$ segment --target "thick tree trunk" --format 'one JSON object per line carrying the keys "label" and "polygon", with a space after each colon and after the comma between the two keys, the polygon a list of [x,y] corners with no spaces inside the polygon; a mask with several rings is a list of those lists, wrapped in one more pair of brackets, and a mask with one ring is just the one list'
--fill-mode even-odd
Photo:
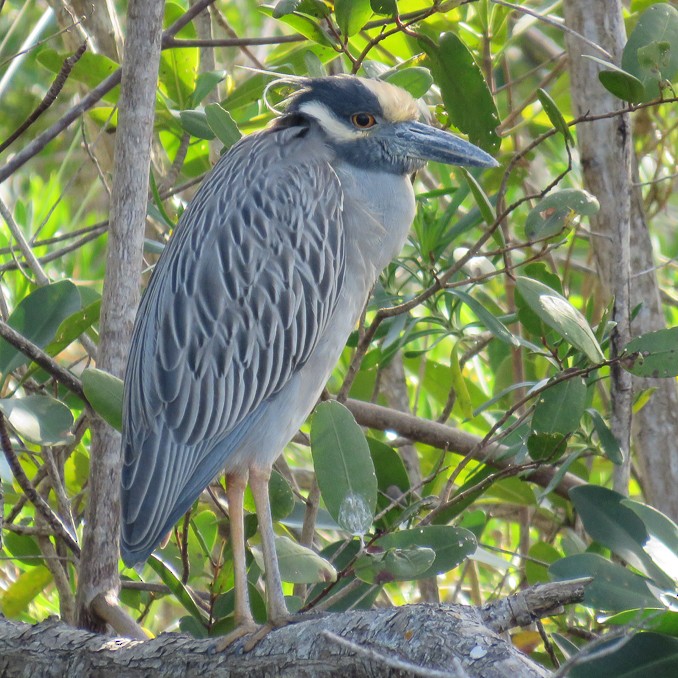
{"label": "thick tree trunk", "polygon": [[[100,323],[100,341],[97,365],[116,376],[123,376],[136,309],[138,305],[144,229],[147,205],[149,165],[164,5],[164,0],[129,0],[127,31],[115,152],[115,170],[111,208],[107,264]],[[106,596],[117,593],[119,552],[118,541],[120,504],[119,496],[121,461],[119,435],[99,419],[93,424],[88,504],[78,586],[78,623],[85,628],[102,631],[105,625],[90,609],[91,601],[99,594]]]}
{"label": "thick tree trunk", "polygon": [[[592,220],[592,243],[602,284],[608,294],[615,296],[616,351],[624,344],[628,336],[659,329],[665,326],[654,269],[652,248],[645,221],[638,187],[633,185],[634,163],[628,115],[621,115],[577,126],[577,136],[585,187],[599,199],[602,209]],[[651,387],[658,389],[634,419],[636,450],[643,472],[644,487],[648,501],[678,520],[678,496],[674,490],[678,481],[678,397],[673,380],[635,380],[633,384],[629,375],[615,371],[613,375],[613,426],[625,452],[629,451],[631,386],[636,390]],[[618,65],[626,39],[620,0],[565,0],[564,17],[568,26],[607,50]],[[572,100],[575,114],[599,114],[619,110],[624,104],[605,90],[597,79],[601,66],[582,55],[602,56],[575,36],[566,33],[570,67]],[[623,475],[615,482],[617,491],[626,492],[627,476]],[[630,311],[640,305],[641,310],[631,325],[629,316]]]}
{"label": "thick tree trunk", "polygon": [[351,612],[315,617],[272,631],[249,652],[243,652],[244,639],[220,652],[215,652],[216,639],[194,640],[182,634],[164,634],[152,640],[142,641],[108,637],[74,629],[52,619],[34,626],[0,618],[0,674],[5,678],[17,678],[29,675],[45,678],[95,675],[101,678],[182,677],[292,676],[296,678],[332,676],[425,676],[431,678],[503,678],[510,676],[533,678],[547,677],[550,673],[513,647],[504,632],[513,627],[531,624],[534,620],[562,612],[562,605],[582,601],[587,579],[536,586],[479,608],[457,605],[423,604],[376,610]]}

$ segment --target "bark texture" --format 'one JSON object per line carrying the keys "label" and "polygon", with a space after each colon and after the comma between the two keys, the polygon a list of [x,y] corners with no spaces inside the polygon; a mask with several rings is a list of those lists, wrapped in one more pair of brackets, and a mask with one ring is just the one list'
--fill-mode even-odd
{"label": "bark texture", "polygon": [[[149,165],[164,5],[164,0],[129,0],[126,40],[115,150],[115,168],[108,245],[107,266],[101,310],[98,367],[119,377],[123,375],[136,309],[138,305],[144,228],[147,206]],[[119,435],[101,420],[93,422],[89,491],[78,591],[78,624],[85,628],[102,631],[106,625],[90,610],[90,603],[97,594],[107,595],[118,590],[118,544],[120,501],[119,497],[121,460]]]}
{"label": "bark texture", "polygon": [[[599,199],[602,209],[591,221],[593,232],[592,243],[603,289],[616,298],[617,348],[625,342],[626,338],[665,327],[651,243],[644,215],[639,186],[634,185],[636,171],[628,115],[623,115],[577,126],[577,136],[585,187]],[[634,417],[635,448],[643,473],[643,484],[647,500],[674,519],[678,519],[678,495],[674,492],[678,481],[678,395],[674,380],[634,379],[617,371],[613,374],[614,430],[627,453],[632,390],[656,388],[650,400]],[[606,49],[619,64],[626,40],[620,0],[602,0],[592,3],[587,0],[567,0],[564,5],[564,17],[568,26]],[[599,114],[621,109],[623,104],[604,89],[598,80],[599,64],[584,58],[584,54],[596,55],[593,49],[571,34],[566,34],[570,66],[572,99],[575,114]],[[626,493],[625,478],[619,478],[616,489]],[[631,324],[630,311],[640,306],[640,311]]]}
{"label": "bark texture", "polygon": [[[457,678],[504,678],[508,676],[536,678],[550,674],[514,648],[506,637],[489,628],[484,613],[472,607],[421,604],[397,608],[336,614],[291,625],[271,632],[250,653],[244,653],[242,640],[220,653],[214,652],[215,640],[194,640],[179,634],[164,634],[146,642],[102,636],[74,629],[52,619],[35,626],[0,619],[0,674],[6,678],[84,676],[103,678],[139,678],[143,676],[198,678],[287,676],[298,678],[389,676],[417,676]],[[499,611],[498,616],[506,623],[506,615]]]}

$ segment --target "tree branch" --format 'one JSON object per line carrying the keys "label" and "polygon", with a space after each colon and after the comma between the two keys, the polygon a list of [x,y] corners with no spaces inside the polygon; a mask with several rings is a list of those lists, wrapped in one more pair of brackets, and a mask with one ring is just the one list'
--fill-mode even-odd
{"label": "tree branch", "polygon": [[148,641],[111,638],[73,629],[52,619],[34,626],[0,618],[0,674],[7,678],[16,678],[29,672],[39,676],[90,675],[114,678],[180,675],[186,677],[244,677],[254,675],[326,676],[401,675],[405,667],[415,667],[425,675],[446,676],[450,678],[483,676],[500,678],[511,675],[527,678],[548,676],[548,672],[514,648],[500,631],[550,615],[556,605],[581,601],[584,582],[580,580],[538,586],[520,593],[504,606],[498,601],[482,609],[459,605],[427,604],[314,616],[271,632],[250,652],[243,653],[244,638],[221,652],[215,652],[215,639],[195,640],[184,635],[167,633]]}

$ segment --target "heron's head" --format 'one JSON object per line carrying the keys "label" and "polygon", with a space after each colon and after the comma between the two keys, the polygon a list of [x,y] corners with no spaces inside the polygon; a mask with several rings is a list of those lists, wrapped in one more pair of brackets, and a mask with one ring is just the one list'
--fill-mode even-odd
{"label": "heron's head", "polygon": [[407,174],[419,169],[429,160],[454,165],[485,167],[497,166],[496,161],[488,154],[472,144],[450,133],[419,122],[420,110],[414,98],[401,88],[383,81],[349,76],[336,76],[302,80],[303,88],[293,95],[286,112],[313,118],[326,134],[327,140],[341,158],[358,167],[379,169],[400,174]]}

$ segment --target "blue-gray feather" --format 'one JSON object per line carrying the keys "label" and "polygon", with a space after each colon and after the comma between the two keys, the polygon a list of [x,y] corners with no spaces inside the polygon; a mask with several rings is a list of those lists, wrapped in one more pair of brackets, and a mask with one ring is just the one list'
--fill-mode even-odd
{"label": "blue-gray feather", "polygon": [[344,235],[342,225],[342,189],[317,132],[306,121],[277,127],[243,139],[222,158],[189,205],[155,269],[140,307],[127,369],[124,407],[122,553],[128,564],[144,560],[215,475],[229,464],[229,456],[247,427],[251,427],[266,409],[267,403],[309,359],[335,307],[344,279]]}

